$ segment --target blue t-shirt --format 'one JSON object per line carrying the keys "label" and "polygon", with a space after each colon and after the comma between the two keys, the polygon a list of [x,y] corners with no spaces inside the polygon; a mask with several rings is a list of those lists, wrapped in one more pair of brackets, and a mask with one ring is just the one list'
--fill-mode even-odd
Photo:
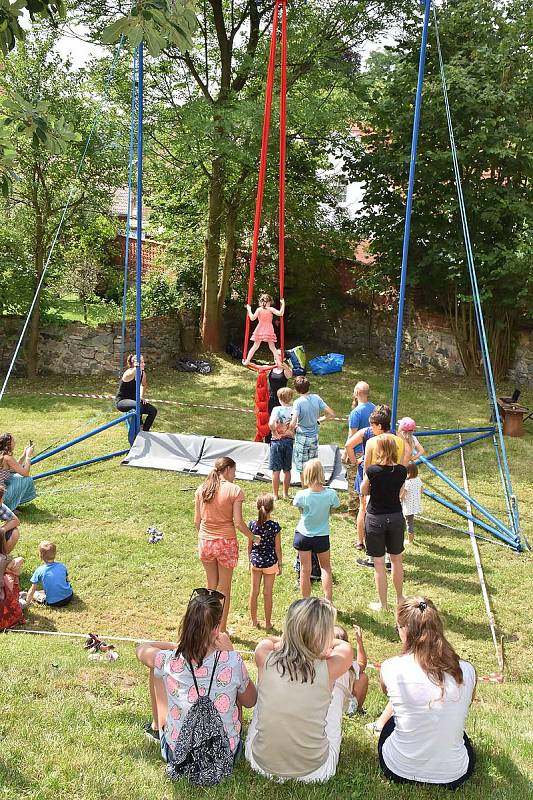
{"label": "blue t-shirt", "polygon": [[275,549],[276,536],[281,533],[281,528],[279,524],[272,520],[267,520],[263,525],[259,525],[257,521],[250,522],[248,526],[254,535],[262,537],[260,543],[252,544],[250,555],[250,562],[252,566],[259,568],[266,568],[271,567],[276,564],[278,560]]}
{"label": "blue t-shirt", "polygon": [[318,435],[318,425],[317,420],[320,416],[322,411],[326,408],[326,404],[317,394],[306,394],[298,397],[293,404],[293,413],[297,415],[298,421],[297,432],[309,436]]}
{"label": "blue t-shirt", "polygon": [[321,492],[312,491],[308,488],[297,492],[292,503],[301,510],[301,516],[296,527],[297,532],[305,536],[324,536],[329,535],[329,525],[330,509],[340,507],[340,501],[335,490],[328,487],[324,487]]}
{"label": "blue t-shirt", "polygon": [[[352,410],[349,416],[348,425],[349,430],[353,429],[360,430],[369,426],[369,417],[376,407],[374,403],[368,401],[368,402],[360,404]],[[356,455],[362,455],[364,451],[363,444],[355,446],[354,451]]]}
{"label": "blue t-shirt", "polygon": [[46,594],[46,600],[48,604],[56,603],[66,599],[73,594],[73,590],[68,580],[68,574],[65,565],[59,562],[46,563],[37,568],[30,579],[32,584],[36,584],[41,583]]}

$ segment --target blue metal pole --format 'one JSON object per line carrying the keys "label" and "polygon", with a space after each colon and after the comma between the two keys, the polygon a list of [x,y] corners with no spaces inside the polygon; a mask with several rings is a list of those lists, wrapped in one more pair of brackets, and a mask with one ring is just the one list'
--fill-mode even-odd
{"label": "blue metal pole", "polygon": [[127,454],[130,450],[125,450],[117,451],[106,455],[93,458],[62,467],[32,476],[33,480],[37,480],[65,472],[77,468],[104,461]]}
{"label": "blue metal pole", "polygon": [[110,428],[122,422],[135,415],[135,411],[130,411],[111,421],[66,443],[55,448],[32,459],[32,465],[40,462],[77,444],[96,435],[101,432]]}
{"label": "blue metal pole", "polygon": [[142,302],[142,221],[143,175],[143,124],[144,102],[143,92],[144,70],[144,56],[143,43],[141,42],[138,49],[138,108],[137,131],[137,237],[136,260],[136,297],[135,342],[136,364],[136,416],[135,433],[138,434],[141,424],[141,369],[140,365],[141,353],[141,324]]}
{"label": "blue metal pole", "polygon": [[447,435],[463,433],[476,433],[487,432],[494,433],[495,429],[494,426],[487,426],[483,427],[462,428],[446,429],[439,429],[423,431],[416,431],[416,437],[426,436]]}
{"label": "blue metal pole", "polygon": [[483,506],[470,496],[460,487],[452,481],[449,477],[433,464],[424,456],[420,456],[419,461],[426,465],[429,469],[446,483],[449,487],[453,489],[464,499],[470,502],[473,506],[493,523],[498,529],[512,540],[518,542],[519,540],[517,536],[499,521],[496,517],[486,510]]}
{"label": "blue metal pole", "polygon": [[433,460],[441,456],[451,452],[455,450],[460,449],[470,444],[477,442],[486,438],[490,438],[494,435],[490,433],[485,433],[467,440],[431,454],[426,456],[427,460]]}
{"label": "blue metal pole", "polygon": [[136,111],[137,89],[137,48],[134,49],[133,64],[130,130],[127,203],[128,203],[125,246],[122,311],[121,326],[120,365],[121,373],[124,369],[125,344],[126,334],[126,319],[127,297],[129,273],[129,247],[131,235],[131,211],[132,189],[133,167],[133,158],[135,134]]}
{"label": "blue metal pole", "polygon": [[419,63],[412,137],[411,151],[405,219],[400,284],[396,337],[392,398],[391,431],[395,430],[396,424],[401,356],[406,283],[411,219],[414,188],[417,148],[419,132],[426,50],[431,4],[431,0],[425,0],[425,7]]}
{"label": "blue metal pole", "polygon": [[[503,541],[513,549],[518,550],[519,546],[514,539],[511,540],[502,533],[478,518],[470,514],[469,514],[458,506],[428,490],[424,489],[423,492],[424,494],[443,506],[465,518],[470,520],[475,524],[492,534]],[[464,532],[468,535],[467,531]]]}

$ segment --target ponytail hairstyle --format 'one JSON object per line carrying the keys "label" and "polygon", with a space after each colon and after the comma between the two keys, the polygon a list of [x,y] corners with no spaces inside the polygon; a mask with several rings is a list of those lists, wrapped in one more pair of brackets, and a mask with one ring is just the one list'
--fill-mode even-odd
{"label": "ponytail hairstyle", "polygon": [[269,514],[273,512],[275,498],[272,494],[266,493],[259,496],[256,503],[258,512],[258,517],[257,522],[260,527],[267,521]]}
{"label": "ponytail hairstyle", "polygon": [[201,495],[202,499],[205,503],[211,502],[219,490],[220,485],[223,474],[228,468],[232,468],[236,466],[236,462],[231,458],[223,456],[216,459],[214,463],[214,467],[208,475],[202,487]]}
{"label": "ponytail hairstyle", "polygon": [[0,456],[11,455],[13,451],[13,439],[12,434],[8,433],[0,434]]}
{"label": "ponytail hairstyle", "polygon": [[403,646],[403,654],[413,654],[417,662],[432,682],[441,689],[441,701],[444,694],[444,684],[445,674],[450,674],[458,685],[463,684],[463,674],[459,662],[459,657],[444,635],[442,620],[433,602],[428,598],[419,596],[405,598],[400,604],[397,613],[397,621],[398,627],[404,628],[406,633],[406,640]]}
{"label": "ponytail hairstyle", "polygon": [[201,665],[210,646],[214,643],[215,637],[214,631],[221,623],[223,608],[219,598],[212,594],[193,596],[180,623],[179,640],[176,650],[176,656],[181,654],[186,661]]}
{"label": "ponytail hairstyle", "polygon": [[[134,353],[130,353],[127,357],[126,361],[127,365],[129,368],[133,368],[135,366],[136,354]],[[142,360],[143,356],[141,353],[140,357]]]}

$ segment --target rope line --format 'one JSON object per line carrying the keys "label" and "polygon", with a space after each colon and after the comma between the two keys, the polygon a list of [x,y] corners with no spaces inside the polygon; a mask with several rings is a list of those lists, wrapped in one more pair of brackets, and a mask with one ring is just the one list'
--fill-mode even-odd
{"label": "rope line", "polygon": [[[81,173],[91,140],[103,111],[103,101],[95,116],[74,176],[73,182],[70,190],[57,227],[39,280],[20,335],[0,392],[0,403],[2,400],[5,392],[35,307],[38,301],[40,294],[56,244],[76,189],[76,181]],[[114,57],[105,82],[103,100],[107,98],[109,89],[122,48],[123,36],[121,36],[116,48]]]}
{"label": "rope line", "polygon": [[498,434],[498,440],[501,458],[497,458],[501,481],[508,509],[510,526],[514,533],[519,537],[520,529],[517,506],[514,496],[498,406],[492,366],[485,328],[481,299],[477,277],[463,190],[448,93],[447,83],[442,53],[436,9],[433,5],[433,13],[439,65],[450,143],[455,180],[465,247],[466,257],[470,278],[486,383],[492,406],[493,415]]}
{"label": "rope line", "polygon": [[[478,547],[474,531],[474,526],[472,520],[468,518],[468,530],[483,599],[496,655],[499,671],[503,678],[504,663],[502,650],[498,644],[495,621],[491,606]],[[469,498],[469,486],[465,460],[463,449],[459,449],[463,480],[463,484],[465,493]],[[465,502],[467,513],[471,515],[472,511],[470,500],[467,498]],[[461,434],[459,434],[459,439],[461,442]]]}
{"label": "rope line", "polygon": [[[278,262],[280,299],[284,297],[285,245],[285,185],[286,163],[286,102],[287,80],[287,23],[286,0],[275,0],[273,16],[267,75],[259,171],[256,198],[247,298],[248,305],[252,305],[262,215],[267,168],[268,150],[272,110],[273,90],[276,64],[277,38],[281,6],[281,45],[280,68],[280,140],[279,189],[279,231]],[[250,318],[246,312],[243,354],[248,354],[250,338]],[[281,358],[284,359],[284,343],[285,337],[284,316],[280,316],[280,340]]]}
{"label": "rope line", "polygon": [[[83,633],[37,630],[18,628],[10,628],[2,632],[6,634],[19,634],[48,636],[79,639],[88,639],[89,633]],[[136,644],[143,644],[150,643],[154,639],[148,639],[132,637],[99,635],[100,639],[106,642],[126,642]],[[498,683],[503,683],[503,677],[498,673],[491,673],[488,675],[479,677],[478,680],[485,682]],[[255,651],[235,649],[237,653],[244,657],[250,658],[255,655]],[[379,671],[381,668],[381,662],[377,662],[368,661],[367,666],[368,669]]]}

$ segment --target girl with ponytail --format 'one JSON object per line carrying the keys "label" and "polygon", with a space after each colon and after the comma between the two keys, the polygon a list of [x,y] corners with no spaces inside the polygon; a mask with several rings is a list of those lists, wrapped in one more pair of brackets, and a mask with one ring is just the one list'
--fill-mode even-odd
{"label": "girl with ponytail", "polygon": [[255,627],[260,627],[257,617],[257,605],[261,582],[263,582],[263,588],[265,619],[265,626],[268,631],[272,628],[271,620],[273,601],[273,586],[276,575],[281,575],[282,569],[281,532],[281,526],[271,519],[275,498],[271,493],[258,496],[257,503],[258,519],[249,523],[249,528],[256,537],[260,537],[258,543],[249,543],[249,556],[251,575],[251,586],[249,600],[249,606],[252,623]]}
{"label": "girl with ponytail", "polygon": [[217,590],[226,597],[221,622],[221,630],[226,631],[229,611],[233,570],[238,563],[239,549],[236,531],[237,527],[252,543],[254,537],[242,517],[242,505],[244,501],[244,495],[241,488],[235,484],[236,462],[228,457],[219,457],[202,485],[195,492],[195,517],[194,522],[199,538],[199,556],[205,570],[207,586],[210,590]]}
{"label": "girl with ponytail", "polygon": [[153,720],[145,725],[145,735],[159,742],[163,759],[167,762],[172,760],[183,722],[196,698],[196,685],[201,696],[206,695],[211,684],[210,697],[219,713],[227,735],[232,753],[236,757],[240,749],[241,717],[240,706],[254,707],[257,695],[255,685],[249,678],[246,667],[240,655],[234,650],[229,637],[220,630],[226,598],[219,592],[205,588],[199,588],[194,590],[180,625],[178,644],[167,642],[152,642],[139,645],[136,650],[137,658],[150,669],[149,683]]}
{"label": "girl with ponytail", "polygon": [[384,661],[381,667],[381,684],[390,701],[379,719],[366,727],[373,732],[380,735],[378,747],[380,766],[386,777],[397,783],[426,783],[454,789],[463,784],[474,771],[475,756],[471,742],[464,730],[464,725],[474,694],[477,679],[475,669],[469,662],[461,660],[445,637],[442,621],[436,608],[430,599],[418,596],[405,598],[397,608],[397,628],[403,646],[401,655]]}

